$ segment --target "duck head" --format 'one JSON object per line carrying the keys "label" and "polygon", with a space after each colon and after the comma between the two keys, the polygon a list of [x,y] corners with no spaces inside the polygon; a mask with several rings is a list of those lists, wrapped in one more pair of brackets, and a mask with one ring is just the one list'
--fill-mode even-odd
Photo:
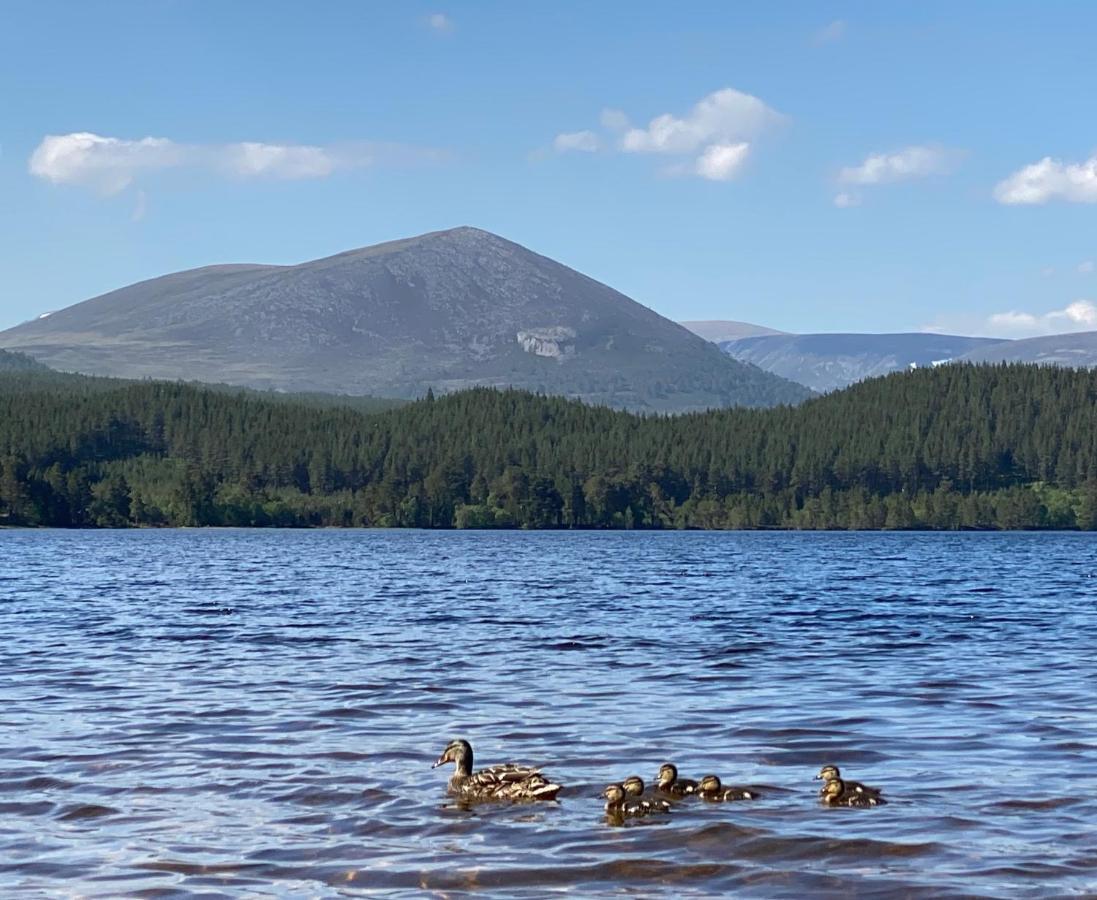
{"label": "duck head", "polygon": [[613,783],[606,786],[602,793],[602,797],[607,801],[607,807],[618,806],[624,801],[626,794],[624,787],[620,784]]}
{"label": "duck head", "polygon": [[828,781],[832,779],[840,779],[840,772],[837,766],[831,765],[824,765],[816,776],[814,776],[814,780],[821,780]]}
{"label": "duck head", "polygon": [[657,778],[657,786],[661,788],[667,788],[676,781],[678,777],[678,771],[675,765],[670,763],[665,763],[660,766]]}
{"label": "duck head", "polygon": [[719,793],[723,787],[720,778],[715,775],[706,775],[700,780],[698,789],[701,794]]}
{"label": "duck head", "polygon": [[466,776],[471,775],[473,762],[473,752],[469,742],[462,739],[455,739],[448,744],[439,758],[431,767],[436,768],[448,762],[455,762],[456,774]]}
{"label": "duck head", "polygon": [[641,777],[634,775],[628,777],[621,783],[624,790],[627,795],[635,797],[639,797],[643,794],[645,785]]}

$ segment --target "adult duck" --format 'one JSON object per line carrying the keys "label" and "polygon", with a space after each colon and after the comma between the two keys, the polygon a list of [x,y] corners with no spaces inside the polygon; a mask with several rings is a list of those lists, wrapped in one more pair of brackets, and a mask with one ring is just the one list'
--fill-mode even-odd
{"label": "adult duck", "polygon": [[537,768],[511,763],[496,765],[473,772],[473,751],[469,742],[462,739],[450,741],[432,768],[451,762],[455,763],[455,771],[448,784],[449,793],[465,801],[498,801],[521,802],[554,800],[562,787],[544,776]]}

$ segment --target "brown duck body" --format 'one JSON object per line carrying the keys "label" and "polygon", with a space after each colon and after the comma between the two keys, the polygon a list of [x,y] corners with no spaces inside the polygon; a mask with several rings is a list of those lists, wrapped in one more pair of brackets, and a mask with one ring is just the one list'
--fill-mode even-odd
{"label": "brown duck body", "polygon": [[697,793],[701,799],[711,802],[727,802],[758,799],[762,793],[753,787],[731,786],[723,785],[719,778],[713,775],[706,775],[701,780]]}
{"label": "brown duck body", "polygon": [[821,791],[821,798],[824,805],[832,806],[865,807],[885,806],[887,802],[879,792],[872,794],[850,788],[848,783],[837,777],[829,778]]}
{"label": "brown duck body", "polygon": [[467,741],[459,740],[451,742],[436,763],[435,767],[451,761],[455,763],[455,774],[449,779],[448,790],[451,795],[470,802],[483,801],[527,802],[555,799],[562,787],[543,775],[539,769],[512,763],[497,765],[472,772],[473,756],[471,746]]}
{"label": "brown duck body", "polygon": [[698,782],[684,778],[679,778],[677,768],[672,764],[666,763],[661,766],[657,777],[656,788],[659,792],[678,797],[690,796],[696,794],[699,788]]}
{"label": "brown duck body", "polygon": [[879,800],[883,796],[880,788],[872,787],[857,781],[842,779],[840,771],[837,766],[827,765],[822,768],[815,779],[824,779],[825,783],[819,792],[820,796],[825,798],[827,791],[827,783],[834,778],[841,781],[846,792],[850,794],[854,793]]}
{"label": "brown duck body", "polygon": [[670,812],[670,804],[665,800],[657,798],[637,798],[635,794],[630,794],[621,784],[612,784],[607,786],[603,792],[603,796],[606,800],[605,809],[606,815],[611,819],[638,818],[654,814]]}

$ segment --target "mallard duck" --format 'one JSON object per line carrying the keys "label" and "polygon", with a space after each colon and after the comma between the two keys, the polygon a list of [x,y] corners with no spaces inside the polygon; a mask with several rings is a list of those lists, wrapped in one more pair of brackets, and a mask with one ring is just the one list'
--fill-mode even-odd
{"label": "mallard duck", "polygon": [[866,793],[852,789],[840,777],[831,777],[826,782],[821,792],[822,802],[829,806],[870,807],[885,805],[887,801],[881,795]]}
{"label": "mallard duck", "polygon": [[[826,782],[832,779],[842,780],[846,791],[877,797],[881,796],[881,789],[865,785],[859,782],[841,779],[841,774],[839,768],[833,765],[824,765],[814,779]],[[828,791],[825,783],[819,792],[822,797]]]}
{"label": "mallard duck", "polygon": [[670,763],[664,763],[659,770],[655,787],[660,791],[677,796],[683,796],[695,794],[699,786],[697,782],[690,779],[679,778],[676,766]]}
{"label": "mallard duck", "polygon": [[560,785],[551,782],[538,769],[511,763],[498,765],[473,772],[473,752],[469,741],[458,739],[450,742],[432,768],[436,768],[448,762],[455,762],[455,772],[448,784],[449,793],[468,801],[484,800],[521,802],[528,801],[553,800],[561,789]]}
{"label": "mallard duck", "polygon": [[706,775],[701,780],[697,792],[698,796],[707,801],[718,802],[758,799],[761,795],[756,789],[737,786],[724,786],[716,775]]}
{"label": "mallard duck", "polygon": [[670,805],[667,801],[659,799],[630,799],[624,785],[615,783],[607,786],[601,795],[606,799],[605,812],[610,818],[640,817],[670,811]]}

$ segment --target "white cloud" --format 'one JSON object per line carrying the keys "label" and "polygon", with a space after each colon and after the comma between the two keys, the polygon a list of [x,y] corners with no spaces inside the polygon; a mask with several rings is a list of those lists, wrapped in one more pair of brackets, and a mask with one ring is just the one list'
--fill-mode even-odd
{"label": "white cloud", "polygon": [[436,12],[426,17],[426,22],[429,27],[434,30],[441,33],[447,33],[453,31],[455,26],[452,20],[444,13],[440,12]]}
{"label": "white cloud", "polygon": [[678,161],[664,168],[665,173],[673,175],[691,175],[714,181],[727,181],[739,174],[752,149],[752,142],[764,132],[785,121],[785,117],[756,97],[731,88],[724,88],[706,96],[682,117],[667,113],[654,118],[643,128],[633,127],[624,111],[608,108],[602,111],[599,122],[606,133],[602,135],[590,130],[558,134],[553,142],[556,151],[614,149],[626,153],[649,153],[678,157]]}
{"label": "white cloud", "polygon": [[433,151],[366,142],[322,146],[252,142],[220,144],[183,144],[166,138],[146,137],[136,141],[82,132],[45,137],[30,157],[28,168],[31,174],[53,183],[86,187],[107,195],[117,194],[144,175],[164,170],[185,168],[210,171],[226,176],[241,178],[270,178],[288,180],[325,178],[337,172],[370,166],[380,160],[397,161],[437,156]]}
{"label": "white cloud", "polygon": [[706,147],[695,163],[695,173],[701,177],[716,181],[728,181],[735,177],[739,172],[746,160],[750,150],[750,144],[746,142],[731,144],[716,144]]}
{"label": "white cloud", "polygon": [[869,155],[860,165],[842,168],[838,176],[840,183],[866,186],[877,185],[950,172],[955,162],[956,153],[937,146],[925,145],[915,145],[904,148],[893,153]]}
{"label": "white cloud", "polygon": [[859,206],[861,202],[861,198],[857,193],[844,192],[840,192],[834,196],[833,202],[837,208],[849,208]]}
{"label": "white cloud", "polygon": [[1048,157],[1014,172],[996,186],[994,190],[994,197],[1000,203],[1008,205],[1043,204],[1054,199],[1083,203],[1097,203],[1097,153],[1082,163],[1067,163]]}
{"label": "white cloud", "polygon": [[923,331],[956,333],[1005,338],[1022,338],[1076,332],[1097,330],[1097,304],[1090,300],[1079,299],[1062,308],[1044,313],[1035,313],[1013,310],[992,314],[982,319],[970,317],[948,317],[923,328]]}
{"label": "white cloud", "polygon": [[1077,267],[1077,272],[1080,274],[1092,274],[1095,270],[1095,263],[1091,260],[1081,262]]}
{"label": "white cloud", "polygon": [[755,96],[726,87],[709,95],[696,104],[686,116],[680,118],[668,113],[653,118],[646,128],[631,128],[624,133],[621,145],[626,152],[645,152],[679,154],[691,153],[710,145],[736,143],[752,139],[767,129],[782,122],[784,117]]}
{"label": "white cloud", "polygon": [[834,20],[816,32],[813,37],[813,42],[817,45],[821,45],[835,42],[841,39],[845,35],[847,28],[845,21],[841,20]]}
{"label": "white cloud", "polygon": [[601,141],[598,135],[589,130],[558,134],[553,141],[553,149],[561,153],[570,151],[597,152],[601,147]]}

